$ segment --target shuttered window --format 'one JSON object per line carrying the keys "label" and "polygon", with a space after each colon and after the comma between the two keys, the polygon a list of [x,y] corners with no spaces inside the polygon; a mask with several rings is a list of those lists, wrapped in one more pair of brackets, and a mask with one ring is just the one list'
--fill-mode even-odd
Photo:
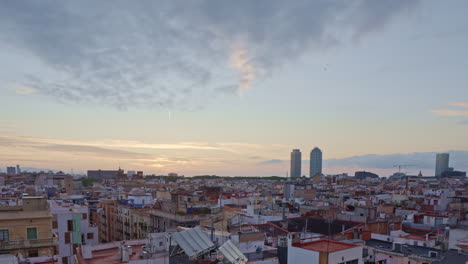
{"label": "shuttered window", "polygon": [[27,228],[27,239],[29,240],[33,240],[37,239],[37,228],[33,227],[34,228]]}
{"label": "shuttered window", "polygon": [[65,244],[70,244],[71,238],[70,237],[70,233],[68,232],[67,231],[64,235],[65,240]]}

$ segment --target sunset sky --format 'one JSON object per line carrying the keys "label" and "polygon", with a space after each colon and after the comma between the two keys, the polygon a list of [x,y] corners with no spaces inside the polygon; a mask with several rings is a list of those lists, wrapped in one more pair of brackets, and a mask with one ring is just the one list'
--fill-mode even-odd
{"label": "sunset sky", "polygon": [[451,166],[468,171],[468,1],[359,0],[301,1],[264,0],[252,1],[167,0],[153,1],[7,1],[0,7],[0,165],[3,172],[7,166],[19,164],[24,167],[82,172],[91,169],[116,169],[119,165],[126,170],[142,170],[146,173],[165,174],[172,172],[188,175],[214,174],[219,175],[287,175],[291,149],[301,148],[304,161],[303,174],[308,172],[307,160],[310,150],[317,145],[322,149],[325,161],[324,173],[351,173],[362,168],[386,176],[396,171],[395,164],[413,164],[406,172],[433,175],[435,152],[451,151]]}

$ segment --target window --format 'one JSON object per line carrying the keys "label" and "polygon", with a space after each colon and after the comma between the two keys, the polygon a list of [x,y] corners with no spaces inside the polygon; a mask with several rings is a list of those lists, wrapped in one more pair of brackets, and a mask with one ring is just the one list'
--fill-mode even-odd
{"label": "window", "polygon": [[94,238],[94,234],[92,233],[87,233],[87,239],[93,239]]}
{"label": "window", "polygon": [[6,229],[2,229],[4,230],[0,230],[0,241],[9,241],[9,231]]}
{"label": "window", "polygon": [[37,228],[33,227],[34,228],[27,228],[27,239],[29,240],[33,240],[37,239]]}
{"label": "window", "polygon": [[38,249],[31,249],[33,250],[28,250],[28,257],[37,257],[39,256]]}
{"label": "window", "polygon": [[82,219],[85,220],[87,219],[87,214],[85,213],[82,214]]}
{"label": "window", "polygon": [[52,227],[53,229],[57,229],[58,228],[58,224],[57,221],[53,221],[52,223]]}
{"label": "window", "polygon": [[67,223],[68,231],[73,231],[73,220],[68,220]]}
{"label": "window", "polygon": [[70,244],[70,239],[71,241],[70,237],[70,233],[68,232],[66,232],[64,237],[65,239],[65,244]]}
{"label": "window", "polygon": [[62,257],[62,264],[68,264],[68,257]]}

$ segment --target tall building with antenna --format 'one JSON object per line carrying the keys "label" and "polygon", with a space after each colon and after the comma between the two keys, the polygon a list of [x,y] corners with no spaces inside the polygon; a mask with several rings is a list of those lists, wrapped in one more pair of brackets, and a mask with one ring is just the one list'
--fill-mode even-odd
{"label": "tall building with antenna", "polygon": [[291,153],[291,158],[290,177],[293,178],[297,178],[301,177],[301,169],[302,155],[299,149],[293,149],[293,151]]}
{"label": "tall building with antenna", "polygon": [[310,156],[310,177],[312,177],[318,174],[322,174],[322,151],[317,147],[316,147],[311,151]]}

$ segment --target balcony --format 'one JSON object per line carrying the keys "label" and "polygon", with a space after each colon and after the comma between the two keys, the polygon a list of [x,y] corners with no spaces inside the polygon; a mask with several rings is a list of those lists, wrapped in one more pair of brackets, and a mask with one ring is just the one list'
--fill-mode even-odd
{"label": "balcony", "polygon": [[48,247],[52,247],[57,245],[57,238],[53,237],[55,238],[44,239],[30,240],[8,241],[1,241],[0,244],[0,250],[7,250],[20,249],[31,248]]}

